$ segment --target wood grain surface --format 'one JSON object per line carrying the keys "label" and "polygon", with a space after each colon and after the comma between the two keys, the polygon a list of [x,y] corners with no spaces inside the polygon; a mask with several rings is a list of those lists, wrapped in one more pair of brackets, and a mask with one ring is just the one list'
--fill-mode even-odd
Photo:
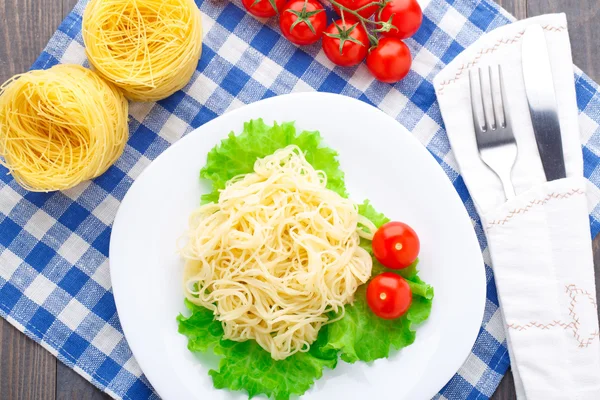
{"label": "wood grain surface", "polygon": [[[0,400],[97,400],[109,398],[69,368],[60,363],[48,352],[21,333],[4,320],[0,318]],[[0,0],[0,83],[15,74],[26,71],[38,56],[62,20],[75,4],[77,0]],[[596,81],[600,80],[600,54],[597,50],[600,42],[600,0],[498,0],[500,4],[519,19],[547,13],[567,12],[575,63]],[[516,400],[512,376],[509,372],[495,393],[493,400]],[[597,285],[600,289],[600,239],[596,238],[594,245]]]}

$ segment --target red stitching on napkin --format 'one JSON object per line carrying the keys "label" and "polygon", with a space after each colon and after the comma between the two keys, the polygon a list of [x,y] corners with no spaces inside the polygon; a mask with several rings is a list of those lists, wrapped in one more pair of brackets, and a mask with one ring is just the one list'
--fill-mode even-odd
{"label": "red stitching on napkin", "polygon": [[[438,93],[439,96],[443,95],[445,87],[459,80],[463,73],[479,63],[479,62],[484,55],[495,52],[497,50],[502,46],[509,44],[514,44],[520,41],[520,40],[524,34],[524,30],[519,32],[511,38],[506,38],[498,39],[494,45],[485,49],[480,49],[473,60],[462,65],[458,68],[455,77],[441,82],[440,81]],[[544,25],[543,29],[550,32],[561,32],[567,29],[565,26],[560,26]]]}
{"label": "red stitching on napkin", "polygon": [[575,312],[575,307],[578,301],[578,296],[585,296],[597,310],[597,302],[593,295],[589,292],[579,288],[574,284],[566,285],[566,292],[571,300],[568,310],[572,321],[568,323],[562,321],[556,320],[546,324],[534,321],[524,325],[520,325],[512,323],[507,325],[509,329],[514,329],[518,331],[524,331],[530,328],[537,328],[543,330],[548,330],[555,327],[560,327],[566,330],[570,328],[577,343],[579,348],[585,348],[592,344],[596,338],[600,337],[600,332],[597,330],[593,332],[586,338],[582,338],[579,331],[580,327],[580,323],[578,315]]}
{"label": "red stitching on napkin", "polygon": [[538,328],[544,330],[548,330],[553,327],[559,326],[565,329],[572,328],[576,328],[577,324],[576,322],[572,322],[568,324],[556,320],[551,323],[547,324],[543,324],[533,321],[525,325],[519,325],[511,324],[507,327],[521,331],[522,331],[532,327]]}
{"label": "red stitching on napkin", "polygon": [[585,193],[582,189],[577,188],[575,189],[571,189],[570,191],[561,193],[552,193],[548,195],[543,199],[539,200],[532,200],[524,207],[516,209],[511,210],[506,217],[496,220],[490,221],[487,225],[488,230],[498,225],[502,226],[509,222],[514,217],[518,215],[524,214],[531,210],[533,207],[544,205],[553,199],[567,199],[573,196],[578,195],[584,195]]}
{"label": "red stitching on napkin", "polygon": [[561,32],[567,29],[565,26],[559,26],[557,27],[549,25],[545,25],[544,27],[543,25],[543,29],[551,32]]}

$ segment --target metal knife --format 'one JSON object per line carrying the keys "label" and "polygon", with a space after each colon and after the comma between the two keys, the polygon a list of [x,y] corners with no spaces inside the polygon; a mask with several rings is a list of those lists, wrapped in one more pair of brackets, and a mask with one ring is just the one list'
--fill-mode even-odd
{"label": "metal knife", "polygon": [[526,30],[523,38],[522,49],[522,66],[526,91],[533,128],[540,156],[547,181],[557,180],[566,177],[562,140],[552,73],[544,31],[540,25],[531,25]]}

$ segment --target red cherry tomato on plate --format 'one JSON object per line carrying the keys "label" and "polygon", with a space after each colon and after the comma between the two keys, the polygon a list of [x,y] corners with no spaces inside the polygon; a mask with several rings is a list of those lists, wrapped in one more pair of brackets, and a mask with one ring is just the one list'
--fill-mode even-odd
{"label": "red cherry tomato on plate", "polygon": [[[378,9],[378,5],[376,4],[366,7],[368,4],[373,2],[373,0],[337,0],[338,3],[352,11],[356,11],[362,9],[357,13],[365,18],[371,17]],[[344,17],[351,19],[355,17],[345,11]],[[341,16],[341,12],[338,7],[334,5],[333,7],[337,14]]]}
{"label": "red cherry tomato on plate", "polygon": [[283,35],[291,42],[298,45],[308,45],[317,42],[322,36],[327,24],[327,20],[325,10],[319,1],[315,0],[290,0],[282,9],[280,15],[280,28]]}
{"label": "red cherry tomato on plate", "polygon": [[257,17],[264,18],[269,18],[274,16],[278,14],[278,11],[282,9],[285,4],[286,0],[242,0],[243,5],[249,13]]}
{"label": "red cherry tomato on plate", "polygon": [[387,272],[379,275],[372,279],[368,285],[366,295],[368,304],[372,311],[378,316],[384,319],[395,319],[400,317],[408,311],[412,301],[412,293],[407,282],[403,277],[391,272]]}
{"label": "red cherry tomato on plate", "polygon": [[322,45],[325,53],[330,60],[337,65],[342,66],[351,66],[356,65],[362,61],[366,56],[369,48],[369,40],[366,32],[363,27],[358,24],[347,21],[344,23],[341,19],[334,22],[327,27],[324,33]]}
{"label": "red cherry tomato on plate", "polygon": [[380,81],[388,83],[394,83],[399,81],[405,77],[410,70],[412,62],[410,51],[407,45],[399,39],[391,37],[385,37],[380,39],[379,44],[373,49],[369,53],[366,60],[367,66],[374,77]]}
{"label": "red cherry tomato on plate", "polygon": [[374,255],[379,262],[390,269],[402,269],[408,267],[417,259],[420,249],[420,241],[415,231],[409,226],[401,222],[388,222],[379,228],[374,235],[372,245]]}
{"label": "red cherry tomato on plate", "polygon": [[416,0],[390,0],[376,15],[376,21],[381,22],[381,21],[386,22],[391,19],[392,25],[398,29],[393,29],[388,32],[383,32],[382,35],[390,37],[396,37],[400,39],[405,39],[415,34],[421,25],[423,17],[422,11],[420,6]]}

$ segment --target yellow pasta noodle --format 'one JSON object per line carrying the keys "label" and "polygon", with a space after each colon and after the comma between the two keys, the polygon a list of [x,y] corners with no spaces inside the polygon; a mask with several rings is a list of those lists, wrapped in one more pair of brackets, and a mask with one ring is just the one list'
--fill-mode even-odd
{"label": "yellow pasta noodle", "polygon": [[120,91],[91,71],[79,65],[58,65],[46,70],[35,70],[14,77],[0,86],[0,162],[8,168],[18,183],[30,191],[51,191],[67,189],[100,175],[113,164],[122,153],[128,137],[128,103]]}
{"label": "yellow pasta noodle", "polygon": [[200,12],[193,0],[91,0],[85,10],[83,18],[83,38],[88,58],[93,67],[102,77],[120,87],[129,99],[140,101],[156,101],[167,97],[185,86],[193,75],[201,54],[202,42],[202,29]]}
{"label": "yellow pasta noodle", "polygon": [[255,162],[253,173],[233,178],[220,194],[218,202],[202,206],[191,214],[186,244],[180,249],[185,260],[184,289],[188,300],[212,310],[224,329],[224,337],[236,341],[253,339],[275,359],[283,359],[299,351],[307,351],[316,338],[321,327],[330,322],[328,313],[332,311],[343,317],[344,305],[352,301],[356,289],[371,277],[372,261],[370,254],[359,245],[360,237],[371,238],[377,227],[359,214],[355,204],[326,188],[326,175],[309,164],[298,147],[289,146]]}

